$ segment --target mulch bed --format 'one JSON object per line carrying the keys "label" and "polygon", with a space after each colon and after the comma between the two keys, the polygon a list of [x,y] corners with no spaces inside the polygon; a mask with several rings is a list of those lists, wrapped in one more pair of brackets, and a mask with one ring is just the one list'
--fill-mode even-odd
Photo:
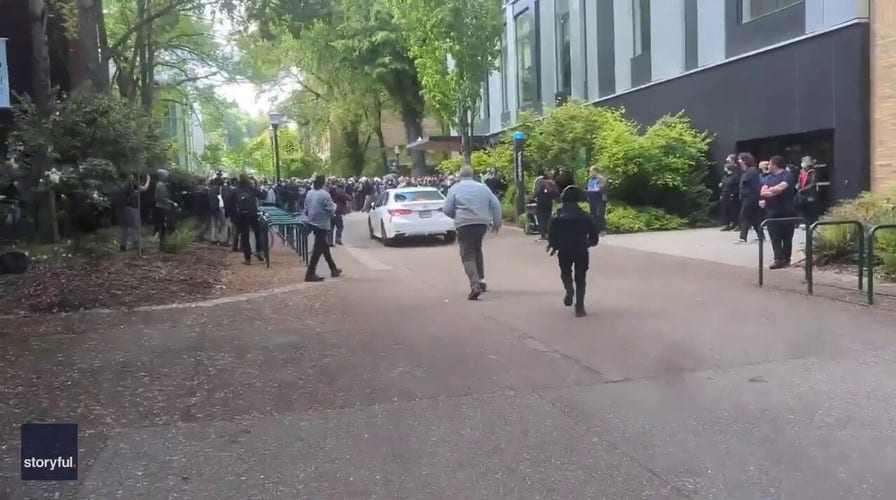
{"label": "mulch bed", "polygon": [[81,311],[93,309],[118,309],[196,301],[281,287],[302,281],[305,268],[294,252],[277,244],[272,248],[270,268],[255,260],[251,266],[242,265],[242,254],[232,252],[229,247],[196,242],[178,254],[163,254],[154,249],[147,249],[141,259],[135,252],[121,253],[107,259],[93,259],[80,256],[32,263],[32,268],[24,275],[0,275],[0,316],[31,315]]}
{"label": "mulch bed", "polygon": [[79,311],[88,309],[134,307],[206,298],[214,295],[216,287],[220,285],[220,274],[228,266],[224,248],[195,244],[176,254],[162,254],[148,250],[141,259],[135,252],[123,253],[108,259],[93,259],[85,257],[74,257],[33,263],[31,269],[23,275],[0,275],[0,315],[36,314]]}

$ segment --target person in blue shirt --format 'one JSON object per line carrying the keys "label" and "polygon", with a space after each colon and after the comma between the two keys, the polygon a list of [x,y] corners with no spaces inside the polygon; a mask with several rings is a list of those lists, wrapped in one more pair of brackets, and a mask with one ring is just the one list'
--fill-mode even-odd
{"label": "person in blue shirt", "polygon": [[[768,219],[775,219],[795,217],[797,213],[795,199],[795,184],[791,174],[787,169],[782,156],[773,156],[769,161],[769,172],[762,182],[760,197],[764,203]],[[767,225],[774,256],[774,262],[769,269],[781,269],[789,266],[791,261],[793,236],[795,228],[793,222],[771,222]]]}
{"label": "person in blue shirt", "polygon": [[605,216],[607,203],[607,181],[605,177],[600,174],[598,165],[594,165],[589,168],[590,177],[587,184],[586,191],[587,199],[590,209],[590,213],[595,220],[600,232],[606,232]]}

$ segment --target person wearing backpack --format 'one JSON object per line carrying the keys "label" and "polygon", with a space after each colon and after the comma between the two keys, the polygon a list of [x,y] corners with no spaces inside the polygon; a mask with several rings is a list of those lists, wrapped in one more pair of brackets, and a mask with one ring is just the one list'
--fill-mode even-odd
{"label": "person wearing backpack", "polygon": [[234,238],[238,238],[244,257],[244,264],[251,265],[252,250],[249,238],[249,231],[252,230],[256,239],[256,257],[262,261],[261,249],[264,242],[261,237],[258,219],[258,201],[263,194],[250,182],[248,175],[244,173],[240,175],[237,187],[231,192],[232,204],[235,210],[234,220],[238,231]]}

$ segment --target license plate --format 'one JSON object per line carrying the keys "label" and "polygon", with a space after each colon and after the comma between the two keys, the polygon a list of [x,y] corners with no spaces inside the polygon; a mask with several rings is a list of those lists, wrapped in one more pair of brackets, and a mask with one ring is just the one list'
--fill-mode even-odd
{"label": "license plate", "polygon": [[419,214],[420,218],[428,218],[432,217],[432,212],[428,210],[424,211],[420,211]]}

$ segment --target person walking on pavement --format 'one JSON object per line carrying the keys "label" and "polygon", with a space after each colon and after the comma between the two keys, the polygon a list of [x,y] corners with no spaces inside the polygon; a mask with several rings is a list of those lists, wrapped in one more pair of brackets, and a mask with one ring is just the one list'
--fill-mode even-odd
{"label": "person walking on pavement", "polygon": [[490,223],[495,234],[499,231],[502,221],[501,203],[487,186],[474,180],[474,172],[471,166],[465,165],[460,169],[458,182],[449,188],[443,206],[444,213],[454,220],[461,260],[470,284],[469,300],[477,300],[486,290],[482,244]]}
{"label": "person walking on pavement", "polygon": [[316,270],[319,261],[322,255],[329,266],[333,278],[339,277],[343,272],[336,265],[331,255],[328,237],[331,227],[331,222],[336,211],[336,207],[330,194],[325,188],[326,178],[322,175],[317,175],[313,181],[312,190],[306,194],[304,208],[307,219],[307,223],[311,226],[314,237],[314,242],[305,277],[305,282],[319,282],[325,279],[317,275]]}
{"label": "person walking on pavement", "polygon": [[263,260],[261,247],[264,243],[259,236],[260,230],[258,220],[258,200],[263,197],[263,193],[252,184],[247,174],[241,174],[236,189],[232,191],[230,195],[233,199],[232,204],[235,208],[234,220],[238,231],[234,238],[238,239],[244,256],[244,264],[251,265],[252,251],[250,241],[250,229],[256,237],[256,256],[259,260]]}
{"label": "person walking on pavement", "polygon": [[551,256],[557,254],[561,277],[565,292],[564,306],[572,306],[575,298],[575,315],[580,318],[585,316],[584,300],[586,287],[586,275],[589,265],[589,248],[597,245],[599,241],[599,229],[597,221],[578,204],[585,199],[584,193],[576,186],[572,185],[565,188],[561,195],[562,206],[550,223],[548,250]]}

